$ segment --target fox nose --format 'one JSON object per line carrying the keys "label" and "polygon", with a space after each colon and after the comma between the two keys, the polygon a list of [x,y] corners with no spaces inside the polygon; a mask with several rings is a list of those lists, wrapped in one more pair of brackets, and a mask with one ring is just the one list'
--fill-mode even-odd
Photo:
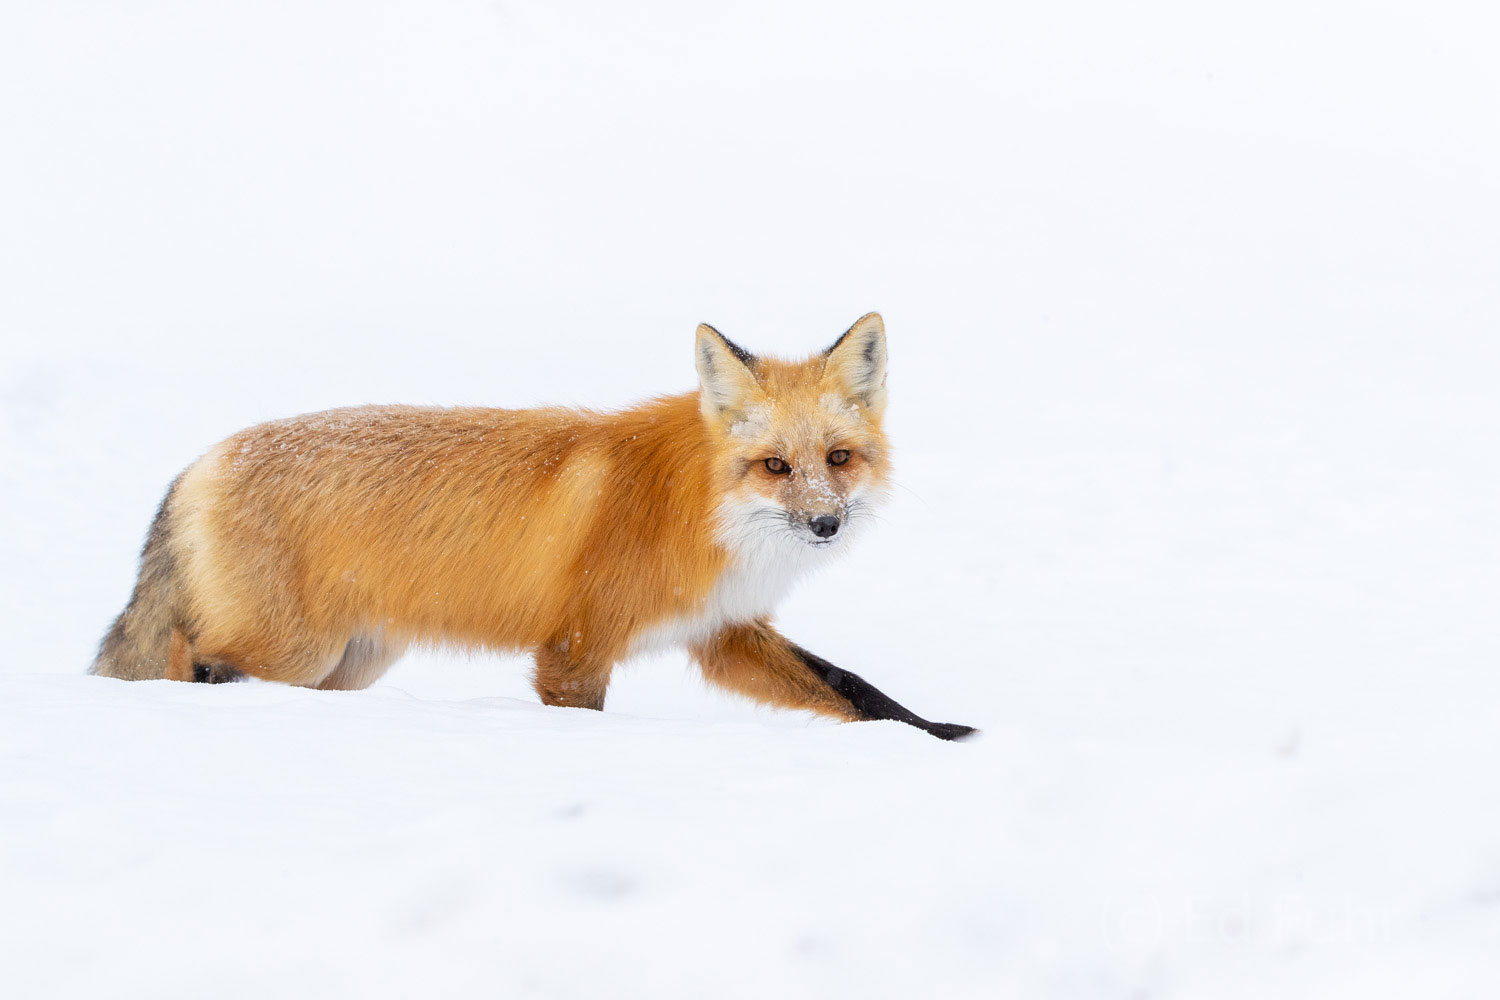
{"label": "fox nose", "polygon": [[820,538],[829,538],[836,534],[839,529],[840,521],[837,516],[829,515],[819,515],[810,520],[809,525],[813,533]]}

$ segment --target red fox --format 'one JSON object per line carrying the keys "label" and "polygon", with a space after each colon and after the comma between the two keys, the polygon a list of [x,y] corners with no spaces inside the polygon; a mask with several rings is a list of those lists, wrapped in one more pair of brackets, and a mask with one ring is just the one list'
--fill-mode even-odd
{"label": "red fox", "polygon": [[896,719],[948,740],[970,735],[972,727],[926,722],[862,680],[799,647],[772,628],[769,616],[798,576],[826,560],[863,529],[888,488],[889,450],[883,431],[887,353],[882,317],[871,312],[820,353],[798,364],[750,354],[705,323],[695,334],[699,389],[610,414],[564,408],[524,410],[371,406],[335,410],[252,426],[215,446],[174,480],[150,528],[132,598],[104,638],[91,673],[114,678],[220,682],[246,676],[326,689],[359,689],[374,683],[414,641],[534,653],[534,687],[545,705],[601,709],[614,665],[642,649],[684,645],[710,682],[760,701],[848,720]]}

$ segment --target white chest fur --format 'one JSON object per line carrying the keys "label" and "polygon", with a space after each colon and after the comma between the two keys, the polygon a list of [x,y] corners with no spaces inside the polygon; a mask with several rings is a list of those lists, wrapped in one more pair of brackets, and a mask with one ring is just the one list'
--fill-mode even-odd
{"label": "white chest fur", "polygon": [[805,569],[806,560],[793,559],[763,560],[736,562],[724,571],[695,613],[666,620],[644,630],[633,644],[632,653],[642,653],[668,647],[686,646],[706,641],[726,625],[747,622],[772,613]]}
{"label": "white chest fur", "polygon": [[633,643],[632,654],[704,642],[726,625],[748,622],[772,613],[793,586],[797,579],[826,558],[821,550],[788,537],[786,529],[766,530],[766,521],[755,521],[752,510],[726,506],[721,513],[721,539],[731,553],[730,563],[694,612],[663,621],[644,630]]}

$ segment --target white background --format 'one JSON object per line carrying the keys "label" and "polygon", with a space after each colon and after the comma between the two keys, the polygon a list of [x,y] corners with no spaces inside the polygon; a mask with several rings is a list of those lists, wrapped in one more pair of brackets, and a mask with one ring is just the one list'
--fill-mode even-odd
{"label": "white background", "polygon": [[[1500,72],[1493,12],[1483,4],[557,4],[457,2],[116,3],[0,3],[0,898],[0,988],[11,995],[262,995],[1207,997],[1492,996],[1500,984],[1499,681]],[[707,690],[680,654],[622,667],[603,716],[538,706],[521,659],[417,653],[366,693],[114,682],[83,676],[99,637],[127,598],[146,525],[171,476],[223,435],[263,419],[358,402],[616,405],[693,386],[693,327],[707,320],[752,350],[793,355],[819,349],[870,308],[888,325],[898,497],[856,553],[794,593],[780,619],[789,634],[929,717],[983,727],[981,741],[950,746],[893,723],[841,726],[739,704]]]}

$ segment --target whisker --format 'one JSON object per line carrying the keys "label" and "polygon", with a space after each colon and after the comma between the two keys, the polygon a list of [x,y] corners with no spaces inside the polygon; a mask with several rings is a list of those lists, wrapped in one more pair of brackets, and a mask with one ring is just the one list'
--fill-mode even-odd
{"label": "whisker", "polygon": [[888,480],[890,484],[899,488],[905,491],[920,502],[925,506],[929,506],[923,496],[915,490],[907,486],[901,482],[893,478]]}

